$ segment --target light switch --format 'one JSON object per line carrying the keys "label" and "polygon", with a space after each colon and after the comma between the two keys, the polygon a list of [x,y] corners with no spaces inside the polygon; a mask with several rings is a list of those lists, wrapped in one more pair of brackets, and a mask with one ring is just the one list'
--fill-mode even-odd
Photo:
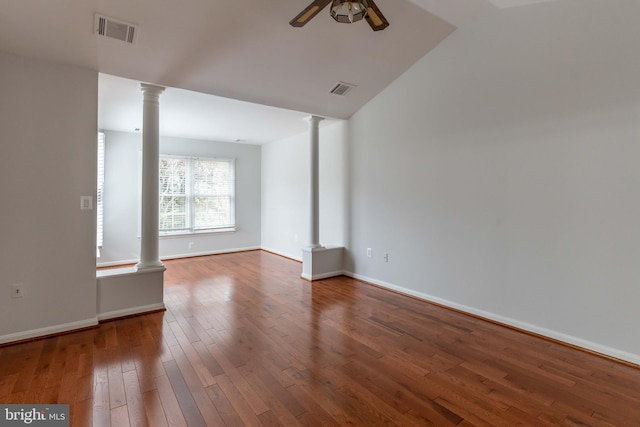
{"label": "light switch", "polygon": [[81,210],[92,210],[93,208],[93,200],[92,196],[81,196]]}

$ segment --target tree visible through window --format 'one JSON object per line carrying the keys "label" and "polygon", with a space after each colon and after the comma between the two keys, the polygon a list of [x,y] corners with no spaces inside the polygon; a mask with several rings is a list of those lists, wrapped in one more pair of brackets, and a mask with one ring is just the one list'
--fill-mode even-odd
{"label": "tree visible through window", "polygon": [[234,161],[230,159],[212,159],[166,156],[161,156],[159,172],[160,207],[159,211],[160,233],[166,233],[193,232],[229,228],[235,227],[234,202]]}

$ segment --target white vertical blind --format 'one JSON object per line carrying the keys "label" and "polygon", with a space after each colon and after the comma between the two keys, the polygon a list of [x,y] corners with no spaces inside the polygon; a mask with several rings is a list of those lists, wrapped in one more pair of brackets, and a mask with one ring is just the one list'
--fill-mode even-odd
{"label": "white vertical blind", "polygon": [[159,199],[160,207],[159,214],[160,222],[159,227],[160,231],[189,231],[189,209],[187,195],[188,191],[187,166],[187,159],[175,157],[163,157],[160,158],[159,175],[160,179],[159,192]]}
{"label": "white vertical blind", "polygon": [[96,229],[97,233],[97,241],[98,257],[99,255],[99,249],[103,246],[104,230],[104,194],[105,148],[105,134],[99,131],[98,136],[97,161],[97,199],[96,203],[97,215],[97,225]]}
{"label": "white vertical blind", "polygon": [[165,156],[161,156],[160,163],[160,233],[191,232],[235,227],[235,165],[233,159],[217,159]]}

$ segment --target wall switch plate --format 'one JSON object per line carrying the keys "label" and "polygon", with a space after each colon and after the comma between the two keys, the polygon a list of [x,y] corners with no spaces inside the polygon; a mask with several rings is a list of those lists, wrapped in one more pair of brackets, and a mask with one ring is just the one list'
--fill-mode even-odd
{"label": "wall switch plate", "polygon": [[81,196],[80,206],[81,210],[92,210],[93,208],[93,200],[92,196]]}
{"label": "wall switch plate", "polygon": [[13,284],[15,285],[11,285],[12,298],[23,298],[24,296],[24,285],[22,284]]}

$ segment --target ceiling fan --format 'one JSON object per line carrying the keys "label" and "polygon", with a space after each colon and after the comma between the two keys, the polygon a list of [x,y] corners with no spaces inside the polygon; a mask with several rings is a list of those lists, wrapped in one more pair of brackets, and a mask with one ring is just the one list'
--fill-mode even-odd
{"label": "ceiling fan", "polygon": [[338,22],[345,23],[352,23],[360,20],[364,18],[375,32],[385,29],[389,24],[373,0],[358,0],[354,1],[344,0],[315,0],[294,18],[289,23],[294,27],[302,27],[322,10],[330,3],[332,3],[330,12],[332,17]]}

